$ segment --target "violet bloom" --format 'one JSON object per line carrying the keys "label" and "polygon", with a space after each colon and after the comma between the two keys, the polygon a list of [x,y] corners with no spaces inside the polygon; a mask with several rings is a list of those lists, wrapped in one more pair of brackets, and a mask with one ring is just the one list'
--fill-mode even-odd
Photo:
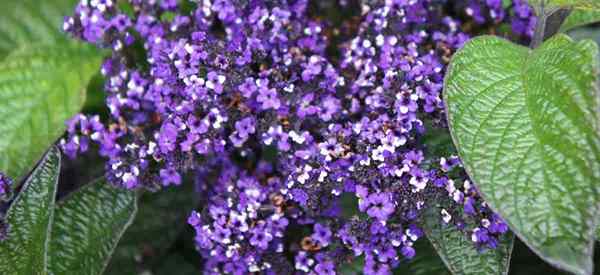
{"label": "violet bloom", "polygon": [[303,271],[307,273],[309,272],[311,268],[314,263],[313,259],[309,257],[305,251],[300,251],[295,257],[295,269]]}
{"label": "violet bloom", "polygon": [[320,275],[333,275],[337,274],[335,270],[335,265],[330,261],[319,262],[315,267],[315,272]]}
{"label": "violet bloom", "polygon": [[472,235],[471,233],[471,238],[474,243],[484,243],[488,242],[490,237],[487,229],[479,227],[478,227],[474,229]]}
{"label": "violet bloom", "polygon": [[474,199],[470,197],[466,197],[464,201],[464,213],[470,215],[475,215]]}
{"label": "violet bloom", "polygon": [[255,122],[253,118],[249,117],[247,117],[235,123],[235,127],[239,136],[245,138],[249,136],[250,135],[255,133]]}
{"label": "violet bloom", "polygon": [[195,227],[201,224],[201,218],[200,213],[196,212],[197,211],[192,211],[192,212],[189,216],[187,221],[189,225]]}
{"label": "violet bloom", "polygon": [[329,243],[331,241],[332,233],[329,227],[321,225],[320,223],[316,223],[314,226],[314,232],[311,236],[312,239],[318,244],[323,247],[326,247]]}
{"label": "violet bloom", "polygon": [[244,82],[238,86],[238,88],[244,97],[249,98],[255,93],[258,89],[253,78],[246,78]]}
{"label": "violet bloom", "polygon": [[176,142],[178,134],[178,128],[174,125],[172,123],[168,123],[163,126],[160,132],[158,139],[158,144],[161,150],[162,151],[166,153],[172,151],[176,148]]}
{"label": "violet bloom", "polygon": [[381,221],[386,221],[390,215],[394,213],[395,209],[394,203],[392,201],[389,193],[374,193],[368,196],[368,201],[369,207],[366,213],[371,217],[375,218]]}
{"label": "violet bloom", "polygon": [[176,185],[180,185],[181,183],[181,177],[178,172],[174,169],[173,168],[169,168],[167,169],[161,169],[160,172],[160,176],[161,182],[163,186],[168,186],[172,184]]}
{"label": "violet bloom", "polygon": [[273,237],[270,232],[267,231],[265,227],[264,227],[258,226],[260,227],[255,227],[252,231],[252,236],[250,240],[250,244],[261,249],[266,250],[268,247],[269,243],[273,238]]}
{"label": "violet bloom", "polygon": [[532,38],[534,34],[536,23],[537,25],[537,17],[535,16],[533,8],[530,6],[526,0],[513,0],[513,7],[514,15],[511,19],[511,24],[512,30],[515,34],[523,36],[528,38]]}
{"label": "violet bloom", "polygon": [[276,91],[274,88],[268,88],[267,84],[262,85],[258,90],[259,94],[257,97],[257,101],[262,104],[261,107],[262,110],[275,109],[275,110],[280,108],[281,104]]}
{"label": "violet bloom", "polygon": [[401,252],[405,258],[412,259],[416,254],[416,253],[415,249],[411,246],[403,246],[401,250]]}

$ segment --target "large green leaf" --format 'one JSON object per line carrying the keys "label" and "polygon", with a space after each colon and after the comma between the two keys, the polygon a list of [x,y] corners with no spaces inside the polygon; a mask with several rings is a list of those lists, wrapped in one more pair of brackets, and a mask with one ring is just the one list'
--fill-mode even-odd
{"label": "large green leaf", "polygon": [[183,186],[162,190],[158,193],[143,193],[139,200],[139,210],[134,222],[120,242],[111,261],[106,273],[111,274],[135,273],[138,267],[150,268],[163,258],[162,256],[175,241],[185,228],[191,228],[186,224],[187,217],[192,209],[196,208],[199,196],[193,189],[194,185],[187,181]]}
{"label": "large green leaf", "polygon": [[5,222],[9,225],[7,239],[0,242],[0,274],[20,274],[45,275],[47,258],[46,250],[49,245],[51,225],[53,220],[54,204],[60,167],[60,152],[54,146],[47,154],[25,182],[20,192],[8,210]]}
{"label": "large green leaf", "polygon": [[572,7],[576,9],[591,10],[600,10],[600,3],[596,0],[529,0],[528,2],[535,6],[540,5],[543,1],[547,7]]}
{"label": "large green leaf", "polygon": [[69,38],[61,32],[63,17],[72,13],[77,0],[48,0],[44,1],[34,0],[5,0],[0,2],[0,11],[2,15],[0,17],[0,60],[12,51],[25,45],[38,44],[62,44]]}
{"label": "large green leaf", "polygon": [[574,28],[586,25],[597,22],[600,22],[600,10],[594,10],[590,11],[586,10],[575,10],[568,16],[566,20],[563,24],[560,29],[563,33],[564,32],[568,31]]}
{"label": "large green leaf", "polygon": [[60,135],[65,130],[64,121],[80,110],[85,98],[85,88],[92,75],[97,72],[102,57],[98,50],[77,44],[61,31],[63,16],[72,14],[77,0],[52,0],[48,1],[26,0],[18,1],[0,1],[0,65],[0,131],[5,134],[0,135],[0,170],[4,171],[10,176],[17,179],[27,173],[44,152]]}
{"label": "large green leaf", "polygon": [[600,201],[600,139],[598,138],[596,84],[598,69],[598,46],[592,41],[575,42],[564,35],[557,35],[537,49],[532,50],[495,37],[480,37],[469,42],[455,55],[446,78],[444,94],[452,136],[467,171],[490,206],[506,220],[515,233],[539,255],[553,265],[574,273],[589,274],[593,267],[591,257],[593,245],[593,233],[597,224]]}
{"label": "large green leaf", "polygon": [[49,273],[54,275],[67,274],[95,275],[102,274],[120,238],[132,221],[137,210],[136,195],[133,191],[115,188],[102,180],[85,186],[71,194],[57,205],[52,232],[53,236],[50,244],[49,261]]}
{"label": "large green leaf", "polygon": [[511,233],[504,234],[500,240],[497,248],[478,251],[471,240],[454,226],[446,225],[441,222],[440,212],[434,206],[425,218],[425,224],[424,228],[426,235],[452,274],[459,275],[503,275],[508,274],[510,261],[515,236]]}
{"label": "large green leaf", "polygon": [[98,69],[101,59],[96,50],[92,48],[75,44],[62,44],[50,46],[38,46],[22,48],[11,53],[0,65],[0,132],[4,133],[0,137],[0,170],[5,172],[13,178],[18,178],[27,172],[39,158],[42,153],[62,134],[65,128],[65,121],[75,115],[80,109],[85,99],[85,88],[89,80]]}

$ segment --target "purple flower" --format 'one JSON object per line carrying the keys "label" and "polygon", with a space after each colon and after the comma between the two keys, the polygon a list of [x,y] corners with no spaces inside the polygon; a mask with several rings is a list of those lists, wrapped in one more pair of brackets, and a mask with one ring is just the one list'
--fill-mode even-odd
{"label": "purple flower", "polygon": [[199,212],[193,211],[192,212],[188,218],[188,224],[194,227],[195,227],[201,224],[201,220]]}
{"label": "purple flower", "polygon": [[329,243],[332,236],[332,233],[329,227],[316,223],[314,226],[314,231],[311,237],[316,243],[323,247],[327,246]]}
{"label": "purple flower", "polygon": [[250,240],[250,244],[254,246],[264,250],[267,249],[269,243],[273,238],[273,237],[270,233],[266,231],[264,227],[257,227],[252,230],[252,236]]}
{"label": "purple flower", "polygon": [[177,171],[176,170],[172,168],[167,168],[169,169],[161,169],[160,172],[160,177],[162,185],[167,186],[168,186],[172,184],[176,185],[180,185],[181,183],[181,177]]}
{"label": "purple flower", "polygon": [[158,144],[162,152],[167,153],[174,150],[176,148],[176,144],[178,133],[178,129],[174,124],[170,123],[164,125],[161,129],[158,139]]}
{"label": "purple flower", "polygon": [[267,110],[272,108],[275,109],[279,109],[281,105],[281,103],[279,99],[278,98],[276,90],[273,88],[264,87],[260,87],[258,91],[259,93],[258,98],[257,96],[257,101],[262,104],[261,107],[263,110]]}
{"label": "purple flower", "polygon": [[412,259],[416,254],[416,252],[414,248],[410,246],[403,246],[401,250],[402,255],[407,258],[410,259]]}
{"label": "purple flower", "polygon": [[238,86],[238,88],[244,97],[249,98],[255,93],[258,89],[253,78],[246,78],[244,82]]}
{"label": "purple flower", "polygon": [[239,136],[245,138],[249,136],[250,134],[254,134],[255,132],[255,123],[253,118],[249,117],[247,117],[235,123],[235,127]]}
{"label": "purple flower", "polygon": [[369,216],[377,219],[382,221],[386,221],[390,215],[394,213],[395,209],[394,205],[389,194],[390,193],[373,193],[367,198],[369,206],[367,213]]}
{"label": "purple flower", "polygon": [[317,274],[328,275],[336,275],[335,266],[331,261],[324,261],[326,262],[321,262],[316,265],[315,270]]}

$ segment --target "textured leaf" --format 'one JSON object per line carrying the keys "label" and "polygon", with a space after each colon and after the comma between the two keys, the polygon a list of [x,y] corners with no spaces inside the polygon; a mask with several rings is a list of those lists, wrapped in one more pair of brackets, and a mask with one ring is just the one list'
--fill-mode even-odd
{"label": "textured leaf", "polygon": [[466,235],[453,226],[442,224],[439,211],[430,211],[425,220],[426,223],[424,227],[426,235],[452,274],[459,275],[503,275],[508,273],[509,269],[510,259],[514,242],[514,235],[510,233],[505,234],[499,241],[499,246],[495,249],[489,249],[479,252],[475,247],[472,241],[470,241]]}
{"label": "textured leaf", "polygon": [[123,237],[116,250],[107,270],[106,274],[129,274],[136,273],[137,265],[148,267],[158,260],[161,260],[162,256],[175,241],[184,228],[189,228],[186,222],[187,217],[192,209],[195,209],[199,196],[193,189],[194,185],[188,182],[182,186],[175,188],[170,188],[160,191],[160,193],[144,193],[139,200],[139,210],[134,222]]}
{"label": "textured leaf", "polygon": [[49,245],[51,224],[53,219],[54,204],[60,167],[60,152],[54,146],[45,156],[37,167],[25,182],[21,190],[7,212],[6,222],[9,227],[7,239],[0,242],[0,274],[24,274],[41,275],[46,274],[46,264],[47,260],[46,249]]}
{"label": "textured leaf", "polygon": [[5,0],[0,2],[0,9],[2,16],[0,16],[0,60],[14,50],[24,45],[37,44],[54,44],[58,43],[62,44],[69,38],[61,32],[63,17],[72,13],[77,0],[47,0],[43,1],[35,0]]}
{"label": "textured leaf", "polygon": [[77,0],[53,0],[49,1],[27,0],[0,1],[0,60],[5,60],[0,65],[0,130],[5,134],[0,136],[0,168],[14,178],[19,178],[32,168],[33,164],[39,159],[46,148],[55,141],[64,130],[64,120],[70,117],[81,108],[85,95],[83,91],[92,74],[98,70],[101,53],[90,46],[84,47],[77,44],[61,31],[63,17],[72,13]]}
{"label": "textured leaf", "polygon": [[593,11],[583,10],[575,10],[568,16],[566,20],[561,27],[560,31],[564,32],[568,31],[574,28],[590,24],[597,22],[600,22],[600,10]]}
{"label": "textured leaf", "polygon": [[96,50],[88,47],[72,44],[62,44],[53,46],[40,46],[23,48],[11,53],[0,65],[0,132],[4,133],[0,137],[0,170],[5,172],[13,178],[18,178],[27,172],[39,158],[42,153],[62,134],[65,128],[65,120],[69,119],[79,111],[84,101],[86,85],[100,65],[101,59]]}
{"label": "textured leaf", "polygon": [[482,37],[474,39],[455,55],[446,78],[444,94],[452,136],[467,171],[490,206],[506,220],[514,232],[539,255],[551,264],[571,272],[590,274],[593,267],[591,257],[593,245],[593,233],[597,224],[600,199],[600,145],[597,122],[596,77],[598,70],[598,46],[592,41],[574,42],[565,35],[557,35],[533,51],[496,37]]}
{"label": "textured leaf", "polygon": [[543,1],[547,7],[574,7],[575,9],[592,10],[600,10],[600,3],[596,0],[529,0],[528,2],[535,6],[539,5]]}
{"label": "textured leaf", "polygon": [[53,236],[50,244],[49,261],[49,273],[54,275],[67,274],[95,275],[103,272],[118,242],[122,235],[134,219],[137,208],[135,192],[113,187],[102,180],[85,186],[71,194],[57,205],[52,232]]}

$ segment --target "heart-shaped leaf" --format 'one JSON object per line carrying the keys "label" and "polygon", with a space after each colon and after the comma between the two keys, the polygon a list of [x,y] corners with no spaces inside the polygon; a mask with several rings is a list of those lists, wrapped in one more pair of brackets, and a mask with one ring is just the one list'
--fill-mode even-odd
{"label": "heart-shaped leaf", "polygon": [[593,233],[598,222],[600,199],[600,142],[598,135],[598,108],[596,90],[598,67],[598,46],[592,41],[575,42],[564,35],[557,35],[535,50],[523,47],[495,37],[479,37],[469,42],[455,55],[446,78],[444,94],[450,127],[454,142],[463,161],[467,172],[479,188],[487,203],[507,221],[513,231],[540,256],[553,265],[574,273],[589,274],[592,270]]}
{"label": "heart-shaped leaf", "polygon": [[137,210],[136,195],[133,191],[115,188],[102,180],[85,186],[71,194],[57,205],[52,232],[49,255],[49,272],[54,275],[69,274],[95,275],[102,274],[120,238],[132,221]]}
{"label": "heart-shaped leaf", "polygon": [[0,132],[4,133],[0,137],[0,170],[4,171],[13,178],[18,178],[30,170],[40,156],[63,132],[65,128],[65,121],[75,115],[80,109],[85,99],[85,88],[89,80],[98,69],[101,59],[96,50],[92,48],[75,44],[50,45],[22,48],[13,52],[0,64]]}
{"label": "heart-shaped leaf", "polygon": [[511,254],[514,242],[514,235],[511,233],[507,233],[502,236],[496,249],[487,249],[479,252],[474,245],[465,234],[460,231],[454,226],[442,224],[440,212],[434,206],[425,218],[425,224],[424,228],[426,235],[431,242],[433,246],[448,268],[455,275],[482,275],[493,274],[502,275],[508,274]]}
{"label": "heart-shaped leaf", "polygon": [[52,147],[26,181],[8,210],[5,221],[8,226],[7,240],[0,241],[0,274],[23,274],[44,275],[48,272],[46,268],[47,258],[46,250],[49,245],[54,209],[54,204],[60,167],[60,153],[57,148]]}

